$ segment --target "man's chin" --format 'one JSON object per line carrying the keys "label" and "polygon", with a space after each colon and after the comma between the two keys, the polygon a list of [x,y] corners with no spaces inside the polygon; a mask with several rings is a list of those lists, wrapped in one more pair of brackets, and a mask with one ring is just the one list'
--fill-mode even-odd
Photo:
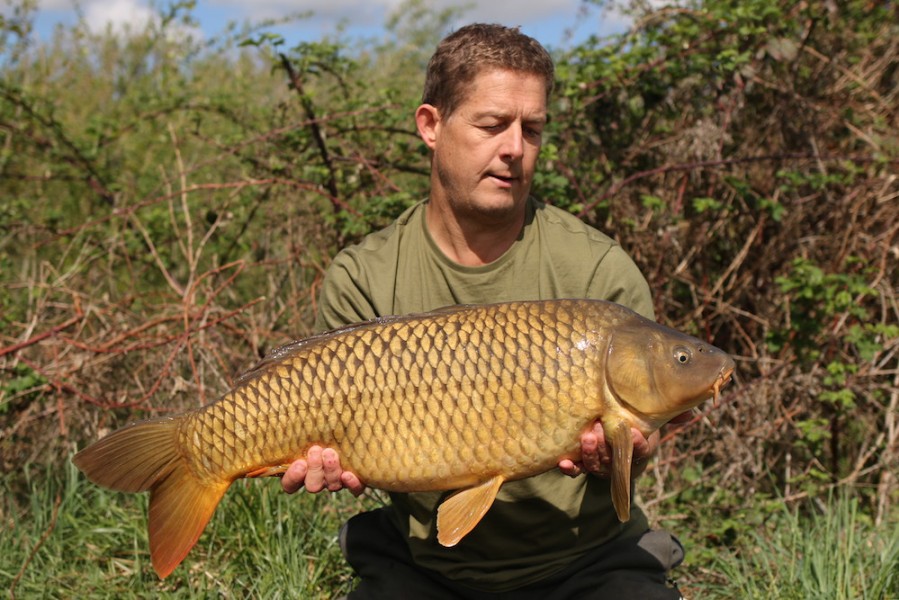
{"label": "man's chin", "polygon": [[486,220],[494,220],[503,221],[513,217],[518,217],[523,210],[526,200],[526,196],[519,198],[510,193],[506,194],[492,194],[474,198],[468,205],[470,212],[478,214],[482,218]]}

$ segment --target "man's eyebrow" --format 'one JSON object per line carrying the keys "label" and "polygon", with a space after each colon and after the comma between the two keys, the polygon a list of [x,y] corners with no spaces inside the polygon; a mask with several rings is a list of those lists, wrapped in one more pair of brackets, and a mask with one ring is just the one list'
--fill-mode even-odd
{"label": "man's eyebrow", "polygon": [[[508,120],[512,115],[513,113],[496,110],[485,110],[474,113],[471,117],[475,120],[478,120],[488,118],[493,118],[501,120]],[[548,115],[544,113],[533,116],[525,116],[522,120],[527,123],[535,123],[544,124],[548,122]]]}

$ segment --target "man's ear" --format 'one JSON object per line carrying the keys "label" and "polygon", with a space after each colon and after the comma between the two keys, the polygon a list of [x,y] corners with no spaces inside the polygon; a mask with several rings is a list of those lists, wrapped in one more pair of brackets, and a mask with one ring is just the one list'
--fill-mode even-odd
{"label": "man's ear", "polygon": [[436,143],[438,129],[441,123],[439,110],[435,106],[428,104],[422,104],[417,109],[415,113],[415,118],[419,135],[428,147],[429,149],[434,150]]}

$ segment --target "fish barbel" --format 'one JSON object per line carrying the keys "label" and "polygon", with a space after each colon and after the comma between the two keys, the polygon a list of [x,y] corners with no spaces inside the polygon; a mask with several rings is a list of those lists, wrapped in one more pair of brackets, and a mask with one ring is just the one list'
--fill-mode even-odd
{"label": "fish barbel", "polygon": [[611,479],[613,501],[619,520],[629,520],[633,426],[645,435],[718,393],[735,368],[733,360],[722,351],[702,341],[649,320],[617,304],[593,300],[551,300],[451,307],[423,314],[376,319],[298,341],[278,349],[236,381],[234,388],[217,401],[178,416],[153,419],[126,426],[79,452],[72,461],[93,483],[125,492],[150,491],[148,524],[152,564],[160,578],[169,575],[196,543],[229,485],[238,478],[280,474],[314,444],[337,450],[342,466],[371,487],[400,492],[459,490],[442,501],[437,514],[438,541],[445,546],[456,545],[486,514],[503,482],[532,476],[556,467],[561,459],[580,460],[580,436],[599,418],[613,451]]}

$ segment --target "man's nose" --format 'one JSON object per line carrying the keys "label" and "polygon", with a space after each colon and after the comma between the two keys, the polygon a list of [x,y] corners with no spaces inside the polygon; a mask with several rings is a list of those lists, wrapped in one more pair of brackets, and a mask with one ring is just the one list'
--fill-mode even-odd
{"label": "man's nose", "polygon": [[502,145],[500,151],[502,157],[507,159],[514,160],[519,159],[523,156],[524,136],[522,124],[518,123],[514,123],[503,132],[502,141]]}

